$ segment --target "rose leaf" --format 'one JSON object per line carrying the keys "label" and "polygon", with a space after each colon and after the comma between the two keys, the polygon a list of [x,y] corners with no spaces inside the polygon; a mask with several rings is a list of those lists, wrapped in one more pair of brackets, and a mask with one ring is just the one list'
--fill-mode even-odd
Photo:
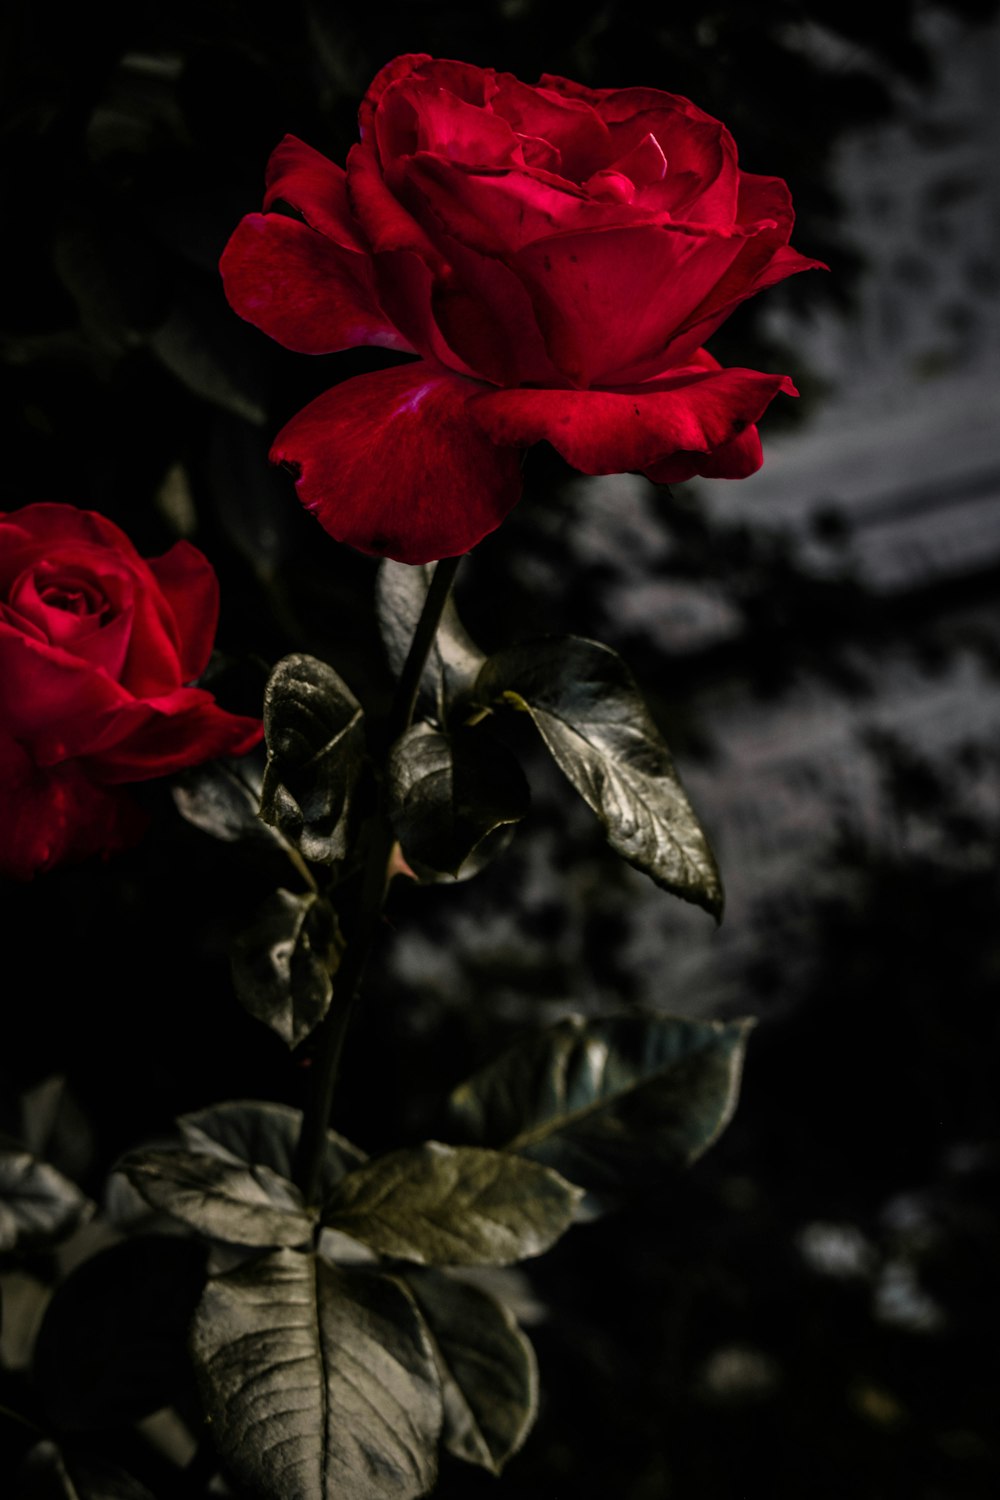
{"label": "rose leaf", "polygon": [[436,1475],[436,1448],[442,1420],[440,1383],[424,1323],[404,1286],[390,1278],[333,1266],[314,1255],[284,1249],[213,1280],[206,1289],[194,1321],[191,1345],[204,1403],[219,1450],[239,1483],[264,1496],[316,1500],[412,1500],[430,1491]]}
{"label": "rose leaf", "polygon": [[366,757],[362,709],[356,698],[332,667],[310,656],[295,653],[281,660],[272,671],[264,695],[264,723],[268,754],[262,790],[260,815],[308,859],[325,864],[341,859],[347,854],[351,801]]}
{"label": "rose leaf", "polygon": [[454,1456],[498,1474],[506,1462],[521,1447],[537,1415],[538,1379],[534,1350],[509,1310],[483,1290],[446,1273],[424,1270],[409,1270],[404,1277],[428,1328],[441,1376],[444,1407],[443,1443]]}
{"label": "rose leaf", "polygon": [[477,678],[476,697],[484,704],[502,702],[529,713],[559,768],[600,819],[612,849],[666,890],[699,905],[721,920],[724,894],[714,856],[684,792],[669,753],[625,663],[612,649],[581,637],[539,639],[506,649],[487,660]]}
{"label": "rose leaf", "polygon": [[[287,1105],[262,1101],[230,1101],[181,1116],[177,1123],[185,1144],[191,1152],[216,1158],[231,1165],[254,1168],[265,1167],[290,1183],[293,1179],[295,1158],[302,1122],[302,1112]],[[328,1192],[350,1171],[367,1159],[360,1149],[332,1130],[327,1130],[322,1183]]]}
{"label": "rose leaf", "polygon": [[44,1440],[31,1449],[16,1476],[14,1488],[14,1500],[153,1500],[151,1493],[144,1485],[117,1465],[88,1452],[77,1453],[70,1442],[58,1446],[52,1441]]}
{"label": "rose leaf", "polygon": [[378,1157],[346,1176],[324,1203],[322,1222],[392,1258],[428,1265],[506,1265],[546,1251],[569,1227],[581,1193],[551,1169],[495,1151],[447,1146],[433,1141]]}
{"label": "rose leaf", "polygon": [[127,1425],[173,1403],[190,1378],[185,1335],[204,1285],[206,1247],[189,1237],[143,1234],[101,1251],[77,1267],[57,1289],[46,1310],[35,1348],[32,1380],[53,1423],[61,1431],[93,1430]]}
{"label": "rose leaf", "polygon": [[407,731],[391,750],[388,771],[390,817],[406,860],[416,871],[462,878],[476,873],[509,843],[511,829],[528,811],[530,795],[523,772],[511,752],[483,726],[460,728],[449,734],[423,722]]}
{"label": "rose leaf", "polygon": [[661,1171],[685,1166],[702,1154],[725,1128],[735,1108],[750,1021],[699,1021],[645,1012],[607,1018],[568,1017],[521,1040],[458,1087],[449,1099],[449,1113],[457,1134],[464,1140],[523,1154],[549,1165],[586,1190],[599,1193],[642,1187],[656,1181]]}
{"label": "rose leaf", "polygon": [[11,1142],[0,1141],[0,1252],[51,1243],[66,1237],[92,1214],[94,1205],[76,1185],[47,1163],[38,1160],[29,1152]]}
{"label": "rose leaf", "polygon": [[299,894],[280,889],[272,893],[259,908],[253,925],[234,941],[231,956],[233,980],[239,998],[249,1013],[275,1031],[293,1049],[317,1026],[327,1012],[333,992],[332,975],[336,970],[342,945],[336,915],[328,902],[312,892]]}
{"label": "rose leaf", "polygon": [[184,1150],[147,1150],[124,1157],[116,1167],[150,1206],[171,1215],[199,1233],[226,1243],[260,1247],[300,1245],[310,1238],[316,1225],[313,1213],[306,1208],[296,1186],[265,1165],[242,1166],[212,1155],[204,1155]]}
{"label": "rose leaf", "polygon": [[[459,617],[453,597],[449,597],[424,669],[420,686],[422,704],[444,726],[455,702],[470,691],[485,657],[468,635]],[[397,678],[402,670],[436,564],[412,565],[386,560],[380,566],[376,583],[376,604],[378,624],[392,671]]]}

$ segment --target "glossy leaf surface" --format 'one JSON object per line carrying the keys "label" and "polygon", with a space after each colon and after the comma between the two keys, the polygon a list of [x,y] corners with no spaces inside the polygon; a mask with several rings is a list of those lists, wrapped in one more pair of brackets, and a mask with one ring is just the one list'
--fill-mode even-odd
{"label": "glossy leaf surface", "polygon": [[503,846],[507,830],[526,814],[531,796],[520,765],[508,749],[482,728],[460,728],[450,734],[425,723],[413,726],[393,747],[388,765],[390,816],[405,858],[418,873],[423,869],[456,877],[477,872]]}
{"label": "glossy leaf surface", "polygon": [[727,1124],[735,1108],[749,1022],[696,1021],[646,1012],[602,1019],[571,1017],[519,1042],[456,1089],[450,1099],[450,1115],[463,1139],[525,1154],[550,1165],[586,1189],[598,1191],[641,1186],[655,1180],[656,1172],[690,1163],[709,1147]]}
{"label": "glossy leaf surface", "polygon": [[265,1165],[245,1167],[214,1157],[181,1150],[161,1150],[138,1153],[121,1161],[118,1168],[150,1206],[168,1213],[200,1233],[228,1243],[260,1247],[300,1245],[311,1236],[315,1221],[304,1205],[298,1188]]}
{"label": "glossy leaf surface", "polygon": [[423,1323],[408,1292],[391,1278],[333,1267],[314,1255],[285,1250],[248,1264],[209,1283],[195,1319],[192,1347],[206,1409],[217,1446],[236,1478],[254,1492],[276,1500],[412,1500],[430,1490],[436,1474],[436,1447],[441,1425],[441,1393],[434,1357]]}
{"label": "glossy leaf surface", "polygon": [[721,881],[712,851],[682,787],[669,752],[624,661],[607,646],[572,635],[524,643],[499,652],[485,663],[476,682],[476,697],[485,704],[503,702],[529,713],[558,766],[599,818],[612,849],[667,890],[702,907],[720,920],[724,903]]}
{"label": "glossy leaf surface", "polygon": [[323,1223],[347,1234],[387,1256],[421,1264],[504,1265],[544,1252],[569,1227],[581,1193],[550,1169],[499,1152],[427,1142],[418,1147],[399,1150],[377,1158],[345,1177],[323,1206]]}
{"label": "glossy leaf surface", "polygon": [[325,864],[343,858],[347,851],[350,801],[366,754],[362,709],[354,695],[332,667],[308,655],[296,654],[283,658],[272,671],[264,696],[264,721],[268,755],[262,790],[261,815],[308,859]]}
{"label": "glossy leaf surface", "polygon": [[231,956],[234,985],[241,1002],[252,1015],[275,1031],[289,1047],[296,1047],[317,1026],[327,1012],[333,992],[332,975],[339,961],[340,939],[336,916],[328,901],[312,892],[294,893],[281,888],[270,895],[258,910],[252,926],[234,941]]}

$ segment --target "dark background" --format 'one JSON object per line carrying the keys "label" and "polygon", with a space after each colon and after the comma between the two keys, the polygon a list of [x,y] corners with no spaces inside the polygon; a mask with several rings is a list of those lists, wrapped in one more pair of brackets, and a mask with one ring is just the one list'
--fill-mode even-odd
{"label": "dark background", "polygon": [[[427,1135],[446,1090],[532,1020],[640,1003],[686,1014],[756,1015],[741,1106],[726,1136],[694,1170],[616,1216],[577,1230],[522,1285],[542,1368],[543,1406],[537,1430],[500,1481],[446,1464],[439,1495],[642,1500],[985,1500],[1000,1488],[997,1367],[1000,1144],[996,1078],[998,748],[980,712],[929,749],[916,714],[893,714],[900,679],[918,705],[969,666],[995,686],[1000,654],[994,557],[873,587],[852,509],[808,486],[808,524],[781,525],[689,485],[670,498],[645,486],[574,482],[551,453],[535,451],[523,504],[464,566],[458,601],[485,649],[547,629],[597,635],[626,654],[672,744],[736,888],[727,933],[622,868],[525,736],[537,805],[508,857],[466,886],[398,890],[347,1057],[335,1123],[370,1150]],[[831,265],[743,307],[711,343],[721,361],[792,372],[804,397],[767,417],[763,433],[797,454],[843,392],[808,340],[811,315],[892,349],[892,330],[864,322],[880,238],[855,233],[836,153],[861,131],[931,131],[942,62],[914,5],[635,5],[506,0],[499,4],[108,4],[70,9],[39,1],[2,12],[4,273],[0,284],[1,509],[52,499],[103,510],[150,556],[189,534],[218,569],[223,600],[214,683],[225,705],[254,713],[268,666],[290,649],[328,657],[373,710],[390,688],[374,628],[371,563],[326,539],[265,459],[270,436],[327,384],[385,362],[376,350],[309,360],[275,346],[229,311],[214,267],[230,230],[260,200],[266,156],[287,130],[343,162],[361,92],[380,65],[399,52],[418,49],[536,77],[554,71],[597,86],[647,84],[687,95],[730,125],[747,169],[786,177],[800,215],[794,244]],[[76,1104],[75,1170],[94,1195],[119,1151],[168,1128],[175,1113],[227,1097],[303,1098],[303,1065],[236,1005],[227,948],[247,913],[286,871],[182,823],[165,786],[142,789],[154,826],[134,853],[2,891],[5,1115],[15,1118],[19,1093],[61,1073]],[[927,308],[927,270],[957,254],[933,217],[911,265],[892,268],[903,329]],[[796,726],[803,694],[849,737],[832,781]],[[785,748],[767,781],[740,775],[740,734],[779,725]],[[720,610],[726,628],[683,629],[665,652],[655,602]],[[969,256],[964,322],[949,303],[956,338],[997,286]],[[967,22],[990,38],[995,5],[941,7],[958,38]],[[645,622],[620,609],[623,586],[655,601]],[[0,1420],[0,1463],[14,1465],[22,1439]],[[773,811],[775,776],[802,814],[782,812]],[[929,476],[923,511],[952,503]],[[962,202],[945,184],[938,220]]]}

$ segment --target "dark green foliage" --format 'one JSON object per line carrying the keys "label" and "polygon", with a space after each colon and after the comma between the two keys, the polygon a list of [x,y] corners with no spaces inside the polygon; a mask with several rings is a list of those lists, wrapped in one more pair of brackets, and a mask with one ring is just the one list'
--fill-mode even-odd
{"label": "dark green foliage", "polygon": [[528,1036],[453,1091],[449,1102],[452,1123],[463,1139],[524,1154],[547,1163],[587,1190],[614,1195],[622,1190],[655,1187],[664,1172],[689,1164],[711,1145],[728,1123],[736,1104],[749,1022],[698,1021],[648,1014],[633,1014],[602,1019],[568,1018],[541,1032]]}
{"label": "dark green foliage", "polygon": [[345,1177],[323,1205],[323,1223],[346,1233],[388,1257],[428,1265],[506,1265],[544,1252],[568,1229],[581,1194],[554,1171],[495,1151],[425,1142],[421,1147],[400,1150],[372,1160]]}
{"label": "dark green foliage", "polygon": [[82,1263],[57,1290],[46,1311],[34,1352],[33,1377],[46,1413],[57,1429],[69,1432],[126,1425],[172,1403],[185,1391],[190,1379],[186,1332],[204,1285],[206,1250],[197,1240],[178,1236],[142,1235],[105,1250]]}
{"label": "dark green foliage", "polygon": [[284,658],[272,671],[265,694],[264,719],[268,756],[261,796],[261,815],[309,860],[326,863],[342,860],[347,853],[352,796],[366,755],[361,705],[333,668],[311,656],[297,654]]}
{"label": "dark green foliage", "polygon": [[513,826],[527,814],[531,795],[521,767],[508,748],[490,734],[488,725],[460,728],[449,734],[425,723],[413,726],[394,746],[388,762],[389,814],[406,859],[416,873],[428,872],[460,878],[476,873],[507,846]]}
{"label": "dark green foliage", "polygon": [[90,1216],[94,1207],[79,1188],[54,1168],[13,1143],[0,1140],[0,1253],[52,1243],[68,1235]]}
{"label": "dark green foliage", "polygon": [[436,1471],[436,1448],[442,1417],[440,1385],[429,1340],[412,1299],[398,1280],[335,1267],[316,1256],[285,1249],[210,1281],[195,1319],[191,1344],[214,1439],[234,1474],[255,1490],[286,1500],[411,1500],[429,1491]]}
{"label": "dark green foliage", "polygon": [[612,649],[574,636],[529,642],[502,650],[483,665],[474,692],[485,705],[503,702],[530,714],[559,768],[601,820],[611,848],[666,889],[701,906],[721,920],[723,901],[721,880],[710,847],[681,786],[670,755],[627,667]]}
{"label": "dark green foliage", "polygon": [[439,1272],[408,1270],[405,1279],[429,1331],[442,1385],[444,1417],[442,1442],[455,1457],[497,1473],[522,1444],[537,1416],[538,1378],[534,1351],[509,1311],[486,1292],[459,1279]]}
{"label": "dark green foliage", "polygon": [[312,891],[300,895],[280,888],[263,902],[249,928],[237,937],[232,950],[233,981],[239,998],[250,1014],[272,1028],[291,1047],[295,1047],[321,1022],[329,1007],[342,942],[334,911],[327,901]]}

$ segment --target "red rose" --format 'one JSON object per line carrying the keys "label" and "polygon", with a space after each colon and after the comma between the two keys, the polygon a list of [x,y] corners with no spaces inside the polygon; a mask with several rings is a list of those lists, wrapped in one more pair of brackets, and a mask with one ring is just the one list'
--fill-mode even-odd
{"label": "red rose", "polygon": [[143,560],[121,530],[101,515],[60,504],[36,504],[0,517],[0,871],[24,879],[59,863],[122,848],[142,829],[142,813],[118,784],[159,777],[216,756],[244,754],[262,737],[260,722],[223,711],[209,692],[184,685],[203,672],[212,648],[218,613],[218,584],[212,567],[198,550],[183,540],[158,559]]}
{"label": "red rose", "polygon": [[519,449],[545,438],[576,468],[591,475],[635,469],[662,483],[694,476],[745,477],[763,461],[755,424],[777,391],[796,394],[788,377],[720,366],[701,346],[741,300],[797,271],[820,265],[788,247],[794,214],[784,181],[742,172],[727,128],[685,99],[652,89],[592,90],[547,74],[536,87],[472,65],[414,55],[397,58],[379,73],[360,108],[361,141],[349,153],[346,173],[303,142],[287,135],[269,160],[264,212],[243,218],[221,258],[226,295],[237,312],[290,349],[315,355],[367,343],[420,355],[420,362],[350,379],[316,399],[284,427],[270,455],[296,470],[299,496],[332,535],[363,550],[415,563],[464,552],[498,525],[520,495]]}

